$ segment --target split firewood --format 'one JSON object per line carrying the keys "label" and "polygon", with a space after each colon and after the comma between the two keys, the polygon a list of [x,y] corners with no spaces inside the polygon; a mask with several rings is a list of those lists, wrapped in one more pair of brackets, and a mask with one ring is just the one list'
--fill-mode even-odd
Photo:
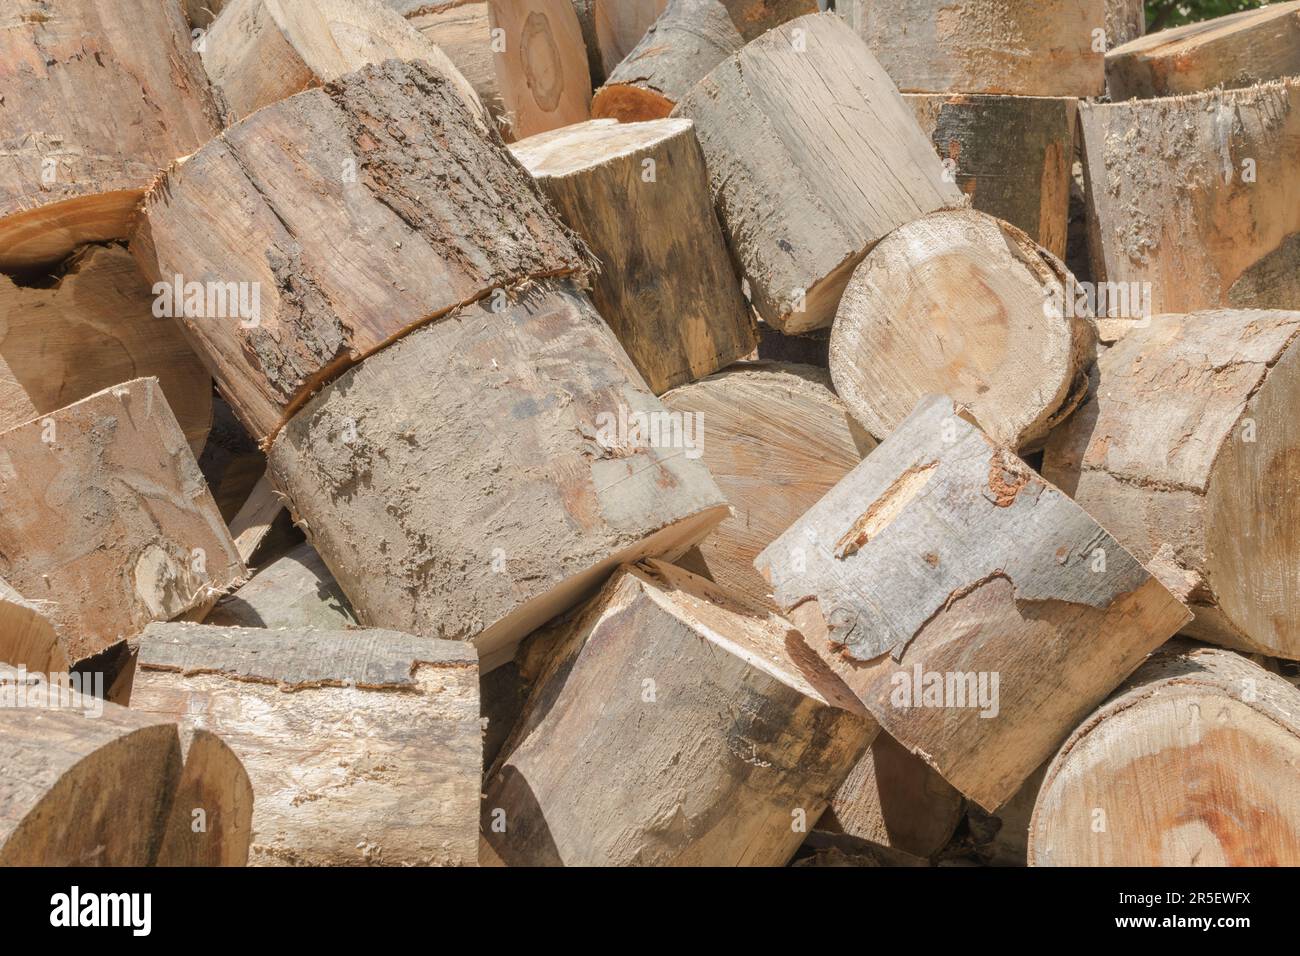
{"label": "split firewood", "polygon": [[989,811],[1010,798],[1067,733],[1140,663],[1144,656],[1191,619],[1185,607],[1081,508],[965,418],[947,397],[928,397],[883,443],[757,558],[756,566],[772,584],[775,602],[892,736],[939,771],[954,786]]}
{"label": "split firewood", "polygon": [[759,553],[851,471],[876,444],[854,420],[832,390],[827,372],[808,366],[760,363],[737,366],[665,394],[662,400],[669,411],[692,417],[707,440],[701,443],[702,459],[734,510],[732,515],[678,563],[718,583],[724,591],[758,608],[776,609],[768,596],[769,588],[752,565]]}
{"label": "split firewood", "polygon": [[490,120],[473,87],[447,56],[401,16],[379,0],[228,0],[200,43],[202,63],[214,87],[220,92],[233,120],[242,119],[258,109],[386,59],[421,60],[445,76],[465,104],[482,123]]}
{"label": "split firewood", "polygon": [[864,39],[900,88],[908,92],[964,93],[994,93],[1027,96],[1082,97],[1102,94],[1104,85],[1103,58],[1110,0],[837,0],[836,9]]}
{"label": "split firewood", "polygon": [[1034,810],[1027,850],[1031,866],[1300,866],[1300,788],[1296,784],[1296,768],[1300,761],[1300,690],[1231,651],[1197,647],[1178,640],[1151,658],[1122,689],[1075,731],[1052,760]]}
{"label": "split firewood", "polygon": [[309,539],[328,565],[363,624],[476,643],[486,671],[508,660],[520,638],[595,591],[616,566],[648,555],[675,558],[701,539],[729,513],[722,494],[692,450],[699,436],[683,432],[641,383],[634,367],[589,302],[568,283],[550,279],[496,310],[485,301],[466,307],[370,357],[313,398],[280,434],[269,451],[269,471]]}
{"label": "split firewood", "polygon": [[0,18],[0,155],[0,271],[10,273],[47,269],[82,244],[124,238],[144,190],[162,167],[197,148],[221,128],[221,119],[178,4],[148,0],[60,3],[56,12],[47,0],[7,0]]}
{"label": "split firewood", "polygon": [[489,0],[490,29],[500,32],[500,42],[493,46],[496,80],[506,115],[511,138],[519,139],[589,119],[593,84],[589,72],[581,28],[570,0]]}
{"label": "split firewood", "polygon": [[1088,198],[1089,237],[1093,279],[1144,304],[1129,317],[1217,308],[1300,308],[1300,149],[1300,78],[1241,89],[1113,104],[1080,104]]}
{"label": "split firewood", "polygon": [[704,161],[689,119],[669,119],[625,125],[607,120],[595,120],[521,140],[511,148],[554,204],[562,219],[585,241],[602,266],[593,280],[592,299],[655,394],[703,377],[753,352],[758,335],[713,211]]}
{"label": "split firewood", "polygon": [[238,756],[218,735],[200,727],[191,726],[179,729],[184,763],[163,832],[156,862],[157,866],[243,866],[247,865],[253,834],[254,791],[247,772]]}
{"label": "split firewood", "polygon": [[669,5],[638,44],[612,72],[592,99],[592,116],[613,118],[626,123],[666,117],[694,85],[722,61],[740,49],[745,44],[720,0],[670,0]]}
{"label": "split firewood", "polygon": [[835,15],[811,15],[793,20],[761,36],[712,70],[677,107],[674,113],[693,120],[706,158],[719,217],[760,317],[783,332],[797,333],[829,324],[851,272],[872,245],[897,226],[939,208],[965,203],[955,183],[945,182],[943,166],[886,72],[858,37]]}
{"label": "split firewood", "polygon": [[1051,428],[1071,413],[1087,392],[1087,370],[1095,358],[1096,331],[1090,315],[1075,308],[1074,281],[1061,262],[1015,227],[979,212],[960,210],[935,213],[902,226],[882,240],[856,269],[840,303],[830,341],[830,369],[837,391],[857,420],[878,440],[890,434],[924,395],[942,393],[967,406],[993,441],[1021,450],[1040,447]]}
{"label": "split firewood", "polygon": [[405,3],[408,22],[447,56],[473,88],[483,106],[501,124],[507,111],[497,79],[488,1],[483,0],[389,0],[390,5],[395,2]]}
{"label": "split firewood", "polygon": [[313,391],[350,365],[421,324],[498,289],[537,277],[585,272],[587,263],[562,225],[555,221],[536,186],[460,101],[453,83],[425,63],[388,61],[261,109],[170,170],[147,195],[144,223],[130,246],[148,276],[175,282],[174,311],[252,436],[265,443]]}
{"label": "split firewood", "polygon": [[1207,91],[1216,88],[1238,88],[1300,74],[1300,1],[1265,6],[1154,33],[1110,50],[1105,58],[1107,92],[1112,100],[1159,97]]}
{"label": "split firewood", "polygon": [[85,246],[62,266],[62,277],[51,286],[21,287],[0,274],[0,431],[38,418],[113,385],[139,377],[156,377],[196,457],[202,453],[213,415],[211,379],[173,321],[153,314],[154,295],[128,251],[116,246]]}
{"label": "split firewood", "polygon": [[[60,640],[63,659],[73,668],[109,651],[154,620],[164,620],[209,603],[244,576],[244,568],[186,441],[155,379],[146,377],[116,386],[0,435],[0,502],[0,576],[29,601],[40,603]],[[0,634],[0,661],[13,660],[6,645],[14,634]]]}
{"label": "split firewood", "polygon": [[871,738],[874,726],[830,672],[819,665],[789,626],[775,617],[764,619],[735,610],[709,582],[661,562],[623,569],[583,611],[557,624],[554,650],[516,728],[486,783],[482,822],[486,863],[494,858],[509,865],[783,865],[791,858]]}
{"label": "split firewood", "polygon": [[259,570],[251,580],[234,592],[221,598],[203,621],[208,625],[273,628],[315,627],[326,629],[341,629],[356,623],[346,598],[319,556],[308,543],[303,542],[281,557]]}
{"label": "split firewood", "polygon": [[132,707],[180,721],[183,729],[200,728],[218,734],[243,762],[253,790],[251,865],[475,865],[481,762],[477,667],[472,647],[380,630],[347,630],[223,628],[188,624],[158,624],[142,634]]}
{"label": "split firewood", "polygon": [[164,823],[180,778],[182,759],[176,724],[86,695],[65,684],[52,682],[0,665],[0,807],[0,866],[147,866],[155,863],[164,833]]}
{"label": "split firewood", "polygon": [[1147,327],[1134,329],[1098,358],[1099,389],[1049,442],[1043,462],[1043,474],[1069,493],[1141,560],[1169,565],[1170,582],[1181,582],[1197,620],[1185,631],[1203,640],[1270,656],[1300,660],[1300,593],[1295,586],[1295,567],[1300,558],[1300,540],[1295,531],[1300,515],[1293,490],[1300,479],[1300,433],[1292,406],[1300,384],[1300,311],[1227,310],[1183,316],[1156,316]]}
{"label": "split firewood", "polygon": [[230,531],[242,561],[251,567],[258,563],[255,559],[263,545],[269,538],[277,520],[284,511],[283,503],[274,489],[268,476],[264,472],[254,485],[248,497],[230,522]]}
{"label": "split firewood", "polygon": [[972,201],[973,208],[1011,223],[1058,258],[1065,258],[1077,101],[1070,98],[951,94],[904,94],[904,100],[912,107],[923,130],[931,139],[949,175]]}
{"label": "split firewood", "polygon": [[68,642],[57,630],[57,608],[46,603],[28,600],[5,581],[0,580],[0,664],[21,667],[38,674],[61,674],[70,671],[70,665],[65,652]]}

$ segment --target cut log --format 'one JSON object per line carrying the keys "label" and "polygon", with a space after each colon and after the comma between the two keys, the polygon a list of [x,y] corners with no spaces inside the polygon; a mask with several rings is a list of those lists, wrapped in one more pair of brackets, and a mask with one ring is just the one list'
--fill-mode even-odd
{"label": "cut log", "polygon": [[476,643],[486,671],[509,659],[517,640],[592,593],[618,565],[647,555],[677,557],[728,515],[724,499],[692,448],[697,437],[676,429],[590,303],[566,282],[549,280],[495,311],[479,302],[404,338],[353,369],[314,398],[284,429],[269,451],[269,471],[307,535],[339,583],[363,624]]}
{"label": "cut log", "polygon": [[6,702],[0,709],[0,866],[146,866],[155,863],[163,835],[165,818],[181,773],[181,751],[175,723],[126,709],[0,665],[0,695]]}
{"label": "cut log", "polygon": [[593,98],[591,116],[613,118],[625,123],[665,118],[692,87],[719,63],[740,49],[744,42],[723,5],[717,0],[673,0],[638,44],[612,72]]}
{"label": "cut log", "polygon": [[262,569],[246,584],[233,593],[220,599],[204,620],[208,625],[274,628],[310,627],[339,629],[354,625],[356,621],[345,596],[314,549],[304,542]]}
{"label": "cut log", "polygon": [[963,797],[933,769],[887,734],[879,732],[868,751],[858,762],[836,793],[817,826],[818,831],[847,835],[924,858],[930,858],[946,845],[963,818]]}
{"label": "cut log", "polygon": [[1103,93],[1106,28],[1111,0],[837,0],[836,9],[866,41],[900,89],[909,92],[964,93],[994,93],[1026,96],[1085,97]]}
{"label": "cut log", "polygon": [[62,277],[50,287],[21,287],[0,275],[0,431],[45,415],[110,386],[139,377],[156,376],[195,456],[201,455],[212,421],[212,380],[172,320],[153,316],[153,294],[130,254],[119,246],[90,246],[78,251],[63,267]]}
{"label": "cut log", "polygon": [[1175,641],[1145,664],[1122,689],[1072,734],[1052,761],[1034,811],[1029,840],[1029,861],[1034,866],[1300,866],[1300,790],[1295,783],[1300,759],[1300,690],[1233,653]]}
{"label": "cut log", "polygon": [[1112,100],[1158,97],[1201,92],[1217,88],[1239,88],[1300,74],[1300,2],[1277,3],[1150,34],[1109,50],[1105,58],[1107,92]]}
{"label": "cut log", "polygon": [[119,385],[0,435],[0,575],[27,600],[40,603],[63,643],[62,658],[74,667],[137,634],[150,621],[170,618],[211,601],[245,574],[238,553],[156,379],[146,378]]}
{"label": "cut log", "polygon": [[1068,733],[1158,645],[1191,619],[1185,607],[1081,508],[959,414],[948,397],[930,397],[851,473],[759,556],[755,565],[773,585],[776,602],[822,658],[831,665],[889,733],[987,811],[1007,801]]}
{"label": "cut log", "polygon": [[949,174],[976,209],[1011,223],[1058,258],[1065,258],[1077,107],[1077,100],[1067,98],[948,94],[905,94],[904,99],[912,107],[921,126],[932,141]]}
{"label": "cut log", "polygon": [[49,268],[84,243],[125,238],[143,191],[161,168],[198,148],[221,128],[222,119],[197,56],[191,49],[189,30],[178,4],[146,0],[95,0],[58,4],[57,14],[46,0],[8,0],[0,17],[0,155],[0,272],[12,273]]}
{"label": "cut log", "polygon": [[745,43],[786,22],[808,14],[818,13],[819,7],[818,0],[722,0]]}
{"label": "cut log", "polygon": [[482,830],[489,855],[509,865],[782,865],[788,862],[875,732],[871,720],[851,709],[853,700],[780,619],[752,617],[733,609],[709,582],[659,561],[623,569],[585,609],[557,625],[553,653],[485,787]]}
{"label": "cut log", "polygon": [[439,4],[421,0],[407,0],[409,22],[428,40],[441,50],[470,84],[486,110],[500,125],[507,111],[496,76],[492,29],[486,0],[455,0]]}
{"label": "cut log", "polygon": [[1118,46],[1143,36],[1146,29],[1146,21],[1144,0],[1106,0],[1106,26],[1107,50],[1111,50]]}
{"label": "cut log", "polygon": [[252,826],[254,795],[249,777],[238,756],[214,733],[198,727],[189,727],[180,732],[184,764],[167,819],[156,862],[158,866],[243,866],[247,864],[253,835]]}
{"label": "cut log", "polygon": [[228,0],[201,43],[202,63],[215,88],[221,93],[233,120],[242,119],[257,110],[305,90],[325,84],[364,67],[390,59],[422,61],[445,76],[472,114],[485,124],[491,120],[470,83],[442,51],[393,10],[377,0]]}
{"label": "cut log", "polygon": [[1219,308],[1300,308],[1300,149],[1300,78],[1243,89],[1113,104],[1080,104],[1088,198],[1090,254],[1094,281],[1107,283],[1112,293],[1145,302],[1131,317]]}
{"label": "cut log", "polygon": [[270,534],[276,520],[284,511],[283,503],[273,487],[268,476],[264,472],[254,485],[248,497],[230,523],[230,531],[242,561],[251,568],[255,563],[254,558]]}
{"label": "cut log", "polygon": [[719,216],[756,308],[763,319],[787,334],[829,325],[852,270],[873,244],[894,228],[938,208],[964,204],[956,185],[945,181],[940,161],[889,77],[860,39],[834,15],[811,15],[794,20],[768,32],[716,67],[677,107],[674,114],[692,119],[706,158]]}
{"label": "cut log", "polygon": [[162,624],[149,627],[142,636],[132,708],[178,720],[185,729],[201,727],[218,734],[243,762],[254,793],[251,865],[475,865],[481,762],[477,667],[472,647],[378,630],[349,630],[221,628],[187,624]]}
{"label": "cut log", "polygon": [[589,119],[593,84],[588,69],[581,28],[570,0],[489,0],[490,28],[501,31],[499,44],[493,46],[496,76],[511,138],[522,138]]}
{"label": "cut log", "polygon": [[656,20],[666,9],[669,0],[579,0],[576,6],[586,6],[589,12],[582,15],[589,17],[595,34],[602,67],[602,77],[608,77],[620,63],[629,55]]}
{"label": "cut log", "polygon": [[760,363],[738,366],[664,395],[662,401],[673,412],[695,417],[707,436],[701,457],[734,510],[732,515],[679,564],[716,582],[727,593],[756,607],[777,610],[768,597],[769,588],[752,565],[759,553],[851,471],[875,445],[833,393],[826,371],[808,366]]}
{"label": "cut log", "polygon": [[698,379],[750,354],[757,345],[757,331],[712,208],[705,162],[689,120],[667,119],[628,125],[598,119],[524,140],[511,147],[516,157],[533,174],[564,220],[587,244],[603,267],[593,279],[592,300],[655,394]]}
{"label": "cut log", "polygon": [[1161,556],[1170,565],[1171,581],[1184,581],[1196,620],[1186,631],[1204,640],[1271,656],[1300,660],[1300,587],[1295,570],[1300,560],[1300,509],[1295,492],[1300,482],[1300,431],[1294,406],[1300,385],[1300,311],[1226,310],[1185,316],[1156,316],[1148,327],[1135,329],[1098,358],[1099,390],[1047,444],[1043,474],[1068,492],[1138,557],[1149,562]]}
{"label": "cut log", "polygon": [[494,290],[543,276],[586,272],[587,263],[564,227],[555,221],[535,184],[501,146],[494,132],[485,136],[446,78],[422,62],[389,61],[257,111],[172,170],[151,190],[145,204],[147,220],[130,245],[148,276],[178,286],[171,303],[201,357],[254,437],[265,443],[308,396],[340,371],[415,327]]}
{"label": "cut log", "polygon": [[594,88],[603,83],[607,76],[603,56],[595,23],[594,10],[594,0],[571,0],[578,19],[586,50],[590,78]]}
{"label": "cut log", "polygon": [[856,269],[839,306],[830,341],[830,369],[837,391],[857,420],[878,440],[887,437],[925,395],[942,393],[969,407],[988,435],[997,443],[1024,450],[1041,446],[1050,429],[1072,412],[1087,392],[1087,371],[1095,356],[1096,330],[1089,314],[1078,314],[1070,295],[1075,282],[1062,263],[1015,227],[979,212],[963,210],[936,213],[902,226],[879,243]]}

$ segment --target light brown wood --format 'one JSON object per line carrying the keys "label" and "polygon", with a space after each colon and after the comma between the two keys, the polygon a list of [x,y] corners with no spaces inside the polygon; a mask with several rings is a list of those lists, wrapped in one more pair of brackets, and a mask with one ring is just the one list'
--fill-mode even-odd
{"label": "light brown wood", "polygon": [[477,666],[472,647],[379,630],[254,629],[167,624],[150,626],[142,637],[132,704],[138,711],[179,720],[183,728],[213,731],[241,758],[253,788],[251,865],[475,865],[481,762]]}
{"label": "light brown wood", "polygon": [[590,302],[567,283],[550,279],[494,311],[488,300],[469,306],[372,356],[321,392],[284,429],[269,451],[269,470],[299,523],[341,586],[362,624],[457,640],[473,640],[487,670],[508,660],[519,639],[595,591],[618,564],[652,554],[675,558],[728,515],[723,496],[687,443],[695,438],[672,424]]}
{"label": "light brown wood", "polygon": [[773,585],[774,599],[823,660],[830,664],[891,736],[938,770],[948,782],[988,811],[1006,803],[1067,733],[1139,664],[1144,656],[1190,620],[1190,615],[1168,590],[1082,509],[963,417],[946,397],[923,400],[894,433],[759,556],[755,565]]}
{"label": "light brown wood", "polygon": [[669,0],[587,0],[586,4],[597,41],[604,76],[608,76],[632,51],[655,21],[666,9]]}
{"label": "light brown wood", "polygon": [[45,271],[82,244],[126,237],[142,192],[159,171],[177,157],[191,153],[220,129],[223,119],[210,92],[178,3],[161,3],[156,0],[87,0],[53,5],[43,0],[7,0],[0,15],[0,163],[0,272]]}
{"label": "light brown wood", "polygon": [[499,48],[493,47],[497,83],[505,109],[510,138],[519,139],[589,119],[593,84],[589,72],[581,28],[570,0],[489,0],[490,28],[501,31]]}
{"label": "light brown wood", "polygon": [[276,520],[284,511],[283,502],[274,489],[268,476],[264,472],[254,485],[248,497],[230,523],[230,531],[242,561],[249,566],[255,565],[254,559],[270,533]]}
{"label": "light brown wood", "polygon": [[239,758],[216,734],[198,726],[181,729],[184,763],[167,818],[156,862],[158,866],[246,866],[252,838],[254,794],[248,775]]}
{"label": "light brown wood", "polygon": [[1015,227],[979,212],[963,210],[935,213],[906,224],[883,239],[856,269],[837,310],[830,343],[830,369],[837,391],[856,419],[878,440],[887,437],[925,395],[942,393],[967,406],[992,440],[1019,450],[1040,447],[1050,430],[1079,404],[1087,390],[1087,371],[1095,356],[1096,330],[1089,314],[1076,314],[1073,300],[1065,301],[1075,282],[1061,262]]}
{"label": "light brown wood", "polygon": [[203,621],[208,625],[275,628],[297,627],[344,628],[356,623],[346,598],[319,556],[309,543],[303,542],[257,572],[251,580],[234,592],[221,598]]}
{"label": "light brown wood", "polygon": [[28,600],[5,581],[0,580],[0,664],[21,667],[38,674],[52,674],[67,673],[71,667],[65,651],[68,641],[56,628],[58,608],[41,602]]}
{"label": "light brown wood", "polygon": [[1144,0],[1106,0],[1106,23],[1107,51],[1111,50],[1120,45],[1139,38],[1145,33],[1146,21]]}
{"label": "light brown wood", "polygon": [[1300,864],[1300,792],[1295,771],[1300,759],[1300,690],[1232,652],[1173,642],[1144,665],[1123,688],[1074,732],[1052,761],[1033,813],[1028,852],[1031,866],[1295,866]]}
{"label": "light brown wood", "polygon": [[870,720],[848,709],[854,702],[808,652],[786,622],[749,616],[732,607],[709,582],[661,562],[623,569],[585,609],[557,625],[546,667],[486,784],[481,828],[489,857],[511,865],[781,865],[788,862],[875,731]]}
{"label": "light brown wood", "polygon": [[221,11],[226,0],[182,0],[182,9],[190,26],[196,29],[206,29]]}
{"label": "light brown wood", "polygon": [[74,667],[137,634],[149,621],[168,619],[206,603],[242,579],[245,572],[231,538],[156,379],[144,378],[118,385],[0,435],[0,576],[29,601],[41,603],[61,641],[63,658]]}
{"label": "light brown wood", "polygon": [[591,121],[522,140],[512,146],[512,152],[537,180],[565,222],[584,240],[602,267],[592,280],[592,300],[655,394],[703,377],[753,352],[758,334],[712,209],[705,163],[689,120],[669,119],[623,125],[607,119]]}
{"label": "light brown wood", "polygon": [[818,12],[819,6],[817,0],[721,0],[742,37],[747,42],[788,21],[801,16]]}
{"label": "light brown wood", "polygon": [[499,123],[505,118],[506,108],[496,76],[496,66],[492,47],[493,39],[487,0],[457,0],[441,3],[431,3],[426,0],[396,0],[404,3],[412,12],[406,14],[411,25],[446,55],[472,87],[486,110]]}
{"label": "light brown wood", "polygon": [[720,220],[760,317],[783,332],[796,333],[830,324],[849,275],[871,246],[894,228],[933,210],[965,203],[955,184],[945,182],[938,157],[889,77],[864,44],[838,17],[829,14],[800,17],[764,34],[710,72],[677,107],[674,113],[693,120],[706,158]]}
{"label": "light brown wood", "polygon": [[1225,310],[1182,316],[1156,316],[1147,327],[1135,329],[1099,357],[1097,393],[1051,439],[1044,458],[1043,473],[1070,494],[1139,558],[1149,561],[1163,555],[1173,581],[1182,581],[1197,619],[1187,632],[1215,643],[1272,656],[1300,660],[1300,585],[1295,574],[1300,550],[1294,489],[1300,480],[1300,435],[1294,405],[1300,382],[1300,311]]}

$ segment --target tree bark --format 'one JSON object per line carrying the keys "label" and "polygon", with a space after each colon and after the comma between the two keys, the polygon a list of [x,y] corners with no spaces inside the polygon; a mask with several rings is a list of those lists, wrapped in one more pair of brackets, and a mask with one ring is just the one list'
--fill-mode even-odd
{"label": "tree bark", "polygon": [[506,112],[509,138],[518,139],[581,122],[589,118],[593,85],[588,69],[581,28],[570,0],[490,0],[489,11],[491,28],[503,30],[503,47],[494,51],[496,78]]}
{"label": "tree bark", "polygon": [[500,126],[507,110],[496,75],[496,66],[492,48],[492,32],[487,1],[459,0],[439,6],[415,0],[418,4],[407,18],[412,26],[446,55],[472,87],[484,107]]}

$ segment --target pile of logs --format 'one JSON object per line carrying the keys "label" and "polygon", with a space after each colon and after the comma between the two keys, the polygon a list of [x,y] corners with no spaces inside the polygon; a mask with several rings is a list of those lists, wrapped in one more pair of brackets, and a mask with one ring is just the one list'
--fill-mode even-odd
{"label": "pile of logs", "polygon": [[0,29],[0,863],[68,865],[1300,865],[1300,1],[1144,36],[1141,0],[351,0],[8,0]]}

